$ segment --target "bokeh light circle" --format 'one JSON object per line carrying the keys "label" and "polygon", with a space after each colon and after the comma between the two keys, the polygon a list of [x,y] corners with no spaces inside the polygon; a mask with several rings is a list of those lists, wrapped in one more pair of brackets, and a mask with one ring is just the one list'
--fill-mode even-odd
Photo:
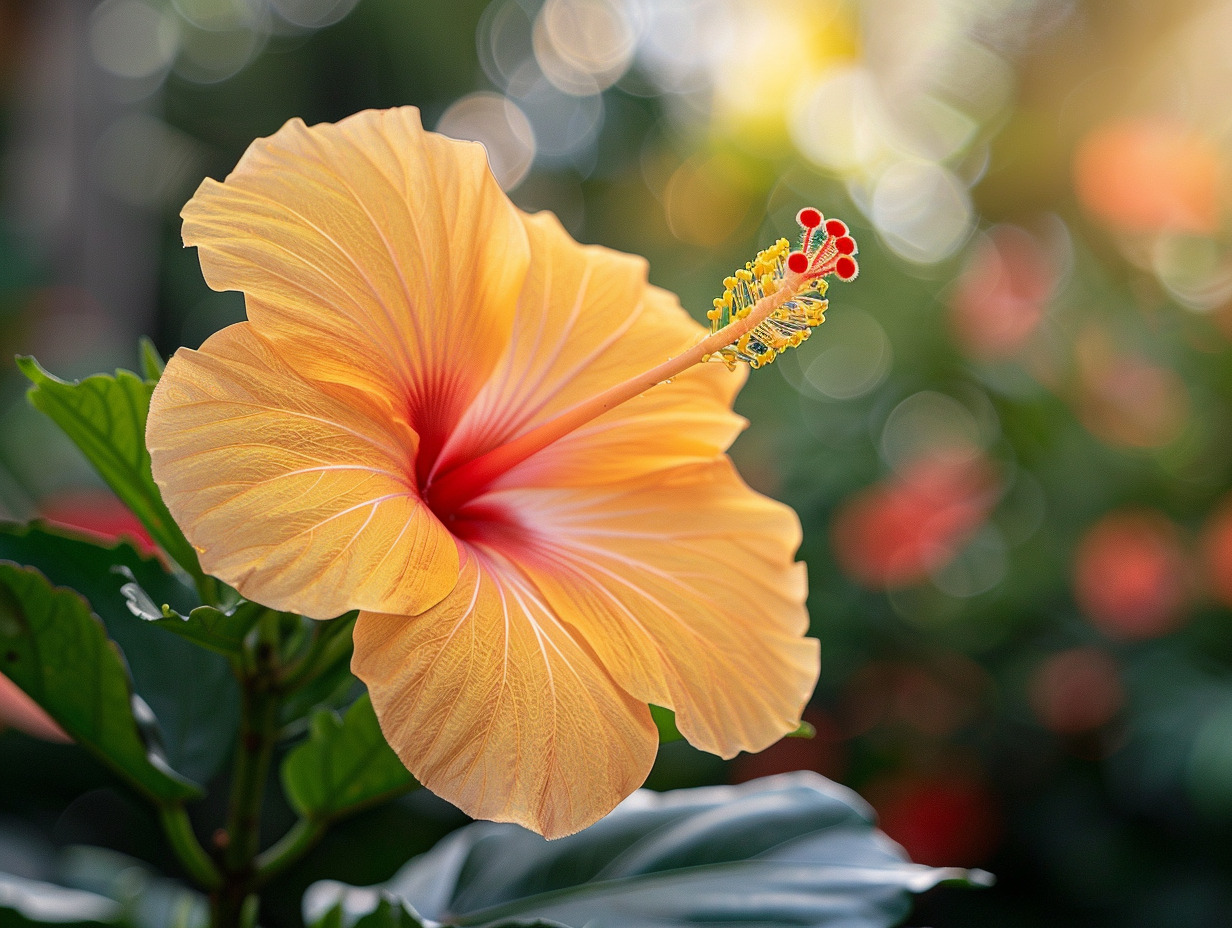
{"label": "bokeh light circle", "polygon": [[637,34],[625,5],[609,0],[547,0],[535,20],[532,41],[536,60],[547,79],[565,93],[586,96],[601,92],[616,82],[629,68],[636,48]]}
{"label": "bokeh light circle", "polygon": [[442,115],[435,130],[456,139],[478,141],[485,146],[492,172],[503,189],[508,191],[516,187],[530,170],[536,151],[535,133],[529,120],[513,101],[499,94],[488,92],[476,92],[463,97],[453,103]]}
{"label": "bokeh light circle", "polygon": [[355,6],[358,0],[266,0],[283,20],[295,26],[314,29],[334,24],[346,16]]}
{"label": "bokeh light circle", "polygon": [[958,461],[972,458],[986,442],[979,420],[963,403],[947,395],[934,391],[921,391],[903,400],[889,414],[882,429],[881,448],[883,459],[896,472],[903,473],[920,459],[941,458],[947,461]]}
{"label": "bokeh light circle", "polygon": [[951,256],[968,237],[974,227],[974,213],[968,190],[947,168],[933,162],[904,160],[892,165],[878,177],[872,194],[871,217],[886,246],[903,258],[919,264],[933,264]]}
{"label": "bokeh light circle", "polygon": [[877,387],[888,374],[892,359],[892,349],[884,328],[870,313],[844,306],[840,311],[831,312],[817,336],[825,347],[804,369],[805,382],[823,396],[837,400],[853,399],[867,394]]}
{"label": "bokeh light circle", "polygon": [[101,68],[119,77],[138,80],[154,77],[169,68],[176,55],[179,43],[179,32],[174,16],[169,16],[140,0],[104,0],[91,14],[88,39],[92,57]]}

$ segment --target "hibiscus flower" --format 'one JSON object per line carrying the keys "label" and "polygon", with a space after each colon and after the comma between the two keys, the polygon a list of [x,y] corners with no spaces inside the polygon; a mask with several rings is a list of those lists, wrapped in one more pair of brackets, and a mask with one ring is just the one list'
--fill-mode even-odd
{"label": "hibiscus flower", "polygon": [[245,293],[248,318],[171,359],[152,399],[147,436],[156,481],[205,569],[259,603],[324,619],[358,608],[353,669],[367,686],[388,742],[421,782],[474,817],[518,822],[549,836],[569,834],[598,819],[643,782],[659,740],[647,704],[670,707],[689,742],[725,757],[762,749],[795,727],[818,674],[818,644],[807,637],[805,566],[793,561],[801,530],[791,510],[748,489],[723,453],[745,423],[730,410],[744,374],[702,359],[763,364],[821,320],[825,274],[856,275],[850,236],[809,209],[803,250],[788,255],[785,241],[733,278],[712,312],[709,337],[669,293],[649,285],[643,259],[573,242],[551,214],[525,215],[509,202],[490,175],[482,147],[424,132],[416,110],[405,107],[309,128],[297,119],[251,146],[225,183],[206,180],[183,211],[185,243],[197,247],[208,284]]}

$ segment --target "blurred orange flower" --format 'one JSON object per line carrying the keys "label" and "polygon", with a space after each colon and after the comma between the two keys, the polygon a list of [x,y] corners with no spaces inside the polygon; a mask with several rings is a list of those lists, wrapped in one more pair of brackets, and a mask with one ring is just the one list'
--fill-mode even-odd
{"label": "blurred orange flower", "polygon": [[420,781],[473,816],[518,822],[552,837],[571,833],[600,818],[646,778],[658,745],[647,702],[675,709],[680,730],[695,746],[726,756],[762,749],[795,727],[818,674],[818,643],[806,638],[805,569],[793,561],[801,530],[792,511],[747,489],[723,453],[743,425],[729,408],[742,380],[717,364],[693,366],[646,394],[664,376],[644,368],[681,350],[701,358],[703,332],[671,294],[648,285],[643,260],[572,241],[551,214],[524,215],[510,204],[488,172],[482,147],[423,132],[417,111],[406,107],[309,128],[297,120],[253,144],[224,184],[206,180],[183,212],[185,243],[196,247],[209,285],[245,292],[249,319],[172,358],[153,397],[147,434],[156,481],[206,569],[261,603],[325,619],[358,608],[353,669],[367,685],[387,739]]}
{"label": "blurred orange flower", "polygon": [[1182,123],[1162,118],[1138,118],[1109,122],[1091,131],[1078,146],[1074,163],[1075,186],[1081,203],[1096,217],[1118,230],[1129,232],[1171,232],[1208,234],[1217,230],[1222,202],[1223,161],[1214,143]]}

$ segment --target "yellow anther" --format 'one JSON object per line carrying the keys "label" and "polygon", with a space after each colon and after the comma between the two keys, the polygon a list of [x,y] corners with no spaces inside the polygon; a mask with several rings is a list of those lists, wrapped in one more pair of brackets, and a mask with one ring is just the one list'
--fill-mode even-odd
{"label": "yellow anther", "polygon": [[774,244],[758,253],[755,259],[725,278],[723,295],[713,301],[714,309],[707,312],[711,332],[716,334],[726,327],[742,332],[735,342],[714,350],[708,355],[711,360],[722,360],[731,370],[739,360],[755,368],[764,367],[789,348],[797,347],[810,337],[812,327],[823,324],[827,305],[824,296],[828,288],[826,280],[788,272],[786,260],[793,247],[787,238],[779,238]]}

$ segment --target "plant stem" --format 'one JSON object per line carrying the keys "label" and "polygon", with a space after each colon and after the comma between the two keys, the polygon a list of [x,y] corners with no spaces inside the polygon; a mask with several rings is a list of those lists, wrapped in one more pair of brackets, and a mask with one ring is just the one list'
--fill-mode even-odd
{"label": "plant stem", "polygon": [[297,662],[285,668],[280,687],[285,691],[293,691],[312,678],[320,671],[330,666],[351,648],[350,631],[354,624],[354,618],[343,617],[327,622],[318,623],[314,631],[313,639],[306,654]]}
{"label": "plant stem", "polygon": [[276,877],[297,861],[314,846],[327,829],[326,823],[302,817],[280,840],[256,857],[257,879],[258,885],[263,885]]}
{"label": "plant stem", "polygon": [[222,881],[211,896],[211,928],[240,928],[251,914],[253,903],[249,902],[257,882],[256,856],[259,848],[261,808],[278,730],[278,717],[281,693],[277,686],[279,638],[278,615],[269,611],[259,621],[256,638],[245,661],[237,667],[241,688],[241,722],[235,757],[231,795],[224,842],[221,848]]}
{"label": "plant stem", "polygon": [[172,805],[160,805],[158,809],[160,819],[165,835],[185,870],[199,885],[208,890],[214,889],[221,884],[221,876],[216,866],[206,853],[197,839],[183,805],[177,803]]}

